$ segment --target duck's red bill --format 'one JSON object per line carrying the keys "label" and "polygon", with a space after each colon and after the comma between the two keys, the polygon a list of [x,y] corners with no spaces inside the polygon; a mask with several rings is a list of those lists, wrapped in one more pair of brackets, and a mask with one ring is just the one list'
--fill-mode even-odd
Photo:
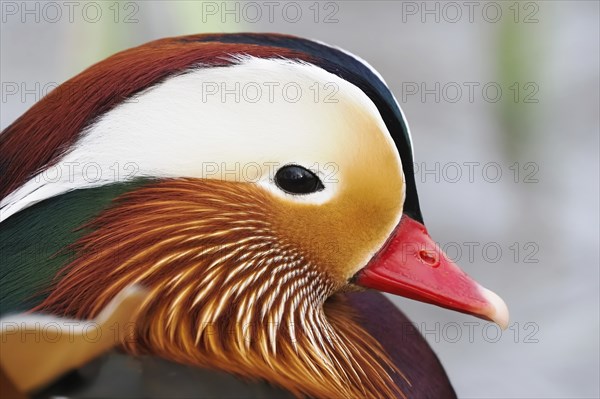
{"label": "duck's red bill", "polygon": [[509,316],[507,306],[499,296],[475,282],[452,261],[448,257],[430,237],[424,225],[403,214],[401,221],[384,246],[366,266],[356,275],[355,284],[374,289],[429,303],[496,322],[503,329],[507,327]]}

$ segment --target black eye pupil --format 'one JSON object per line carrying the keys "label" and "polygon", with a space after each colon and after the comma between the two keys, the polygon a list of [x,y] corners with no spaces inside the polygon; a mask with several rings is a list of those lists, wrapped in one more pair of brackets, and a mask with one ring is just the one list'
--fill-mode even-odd
{"label": "black eye pupil", "polygon": [[316,192],[325,188],[319,178],[311,171],[301,166],[295,165],[287,165],[278,170],[275,176],[275,181],[279,188],[291,194],[306,194]]}

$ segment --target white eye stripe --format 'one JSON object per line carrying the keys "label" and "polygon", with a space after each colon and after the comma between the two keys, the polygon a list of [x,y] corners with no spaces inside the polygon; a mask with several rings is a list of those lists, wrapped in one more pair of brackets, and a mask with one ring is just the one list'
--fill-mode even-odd
{"label": "white eye stripe", "polygon": [[[376,107],[368,97],[356,86],[314,65],[286,60],[248,58],[241,59],[240,64],[227,67],[203,68],[169,78],[157,86],[144,90],[130,101],[124,102],[102,116],[82,134],[73,147],[53,168],[59,175],[42,172],[0,201],[0,221],[33,204],[76,189],[91,188],[142,177],[193,177],[255,182],[287,200],[318,204],[328,201],[338,190],[344,166],[350,163],[350,159],[369,138],[359,136],[367,134],[356,129],[358,124],[375,123],[382,134],[389,135]],[[202,86],[208,82],[292,82],[304,89],[304,96],[297,102],[252,103],[240,102],[222,102],[219,97],[202,98]],[[279,190],[271,190],[269,179],[277,167],[292,162],[305,166],[319,176],[325,186],[324,190],[309,196],[289,196]],[[315,102],[311,88],[316,82],[320,84],[332,83],[337,86],[336,103]],[[260,170],[254,173],[258,164]]]}

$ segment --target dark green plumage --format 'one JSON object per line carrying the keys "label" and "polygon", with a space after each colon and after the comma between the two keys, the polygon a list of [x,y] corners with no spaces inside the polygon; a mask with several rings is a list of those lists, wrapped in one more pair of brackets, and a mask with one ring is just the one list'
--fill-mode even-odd
{"label": "dark green plumage", "polygon": [[148,182],[147,178],[136,181],[74,191],[48,199],[23,210],[12,216],[0,224],[0,315],[29,309],[36,305],[45,297],[55,275],[72,258],[73,253],[66,248],[87,232],[81,227],[102,210],[108,207],[114,198]]}

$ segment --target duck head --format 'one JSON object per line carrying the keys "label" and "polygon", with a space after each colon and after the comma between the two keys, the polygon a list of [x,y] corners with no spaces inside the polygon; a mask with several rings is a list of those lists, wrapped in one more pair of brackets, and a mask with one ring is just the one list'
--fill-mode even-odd
{"label": "duck head", "polygon": [[[136,282],[150,289],[144,320],[124,346],[134,353],[151,352],[177,361],[211,367],[275,382],[302,396],[373,396],[393,394],[396,389],[389,374],[396,371],[378,344],[350,317],[337,293],[372,288],[456,310],[507,325],[508,314],[504,301],[466,276],[434,243],[423,224],[412,171],[411,137],[400,109],[381,78],[365,62],[341,51],[321,44],[283,35],[245,35],[195,36],[161,40],[113,56],[71,80],[69,92],[56,90],[4,132],[0,150],[32,171],[51,167],[63,172],[54,181],[29,176],[6,163],[9,179],[3,183],[2,216],[5,220],[39,202],[80,190],[111,190],[119,186],[124,193],[84,225],[85,233],[72,246],[74,255],[58,275],[48,297],[33,310],[91,318],[125,287]],[[45,146],[37,145],[31,156],[23,156],[32,139],[45,134]],[[85,175],[83,166],[94,165],[94,176]]]}

